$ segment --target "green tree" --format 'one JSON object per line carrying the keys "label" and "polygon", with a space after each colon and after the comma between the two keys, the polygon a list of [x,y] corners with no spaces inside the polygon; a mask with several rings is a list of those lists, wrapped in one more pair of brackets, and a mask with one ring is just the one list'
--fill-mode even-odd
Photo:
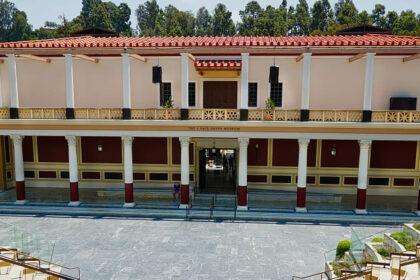
{"label": "green tree", "polygon": [[213,20],[211,15],[208,10],[205,7],[201,7],[198,11],[196,17],[196,35],[201,36],[206,36],[204,35],[210,36],[213,34],[212,27],[212,22]]}
{"label": "green tree", "polygon": [[83,28],[91,27],[96,26],[94,27],[99,27],[107,29],[112,29],[112,24],[111,19],[109,13],[107,9],[114,3],[109,3],[105,4],[100,0],[82,0],[82,7],[81,16],[83,20]]}
{"label": "green tree", "polygon": [[385,6],[380,4],[376,4],[374,10],[372,11],[372,15],[373,23],[377,26],[381,27],[385,27],[386,26],[385,7]]}
{"label": "green tree", "polygon": [[287,9],[283,9],[281,5],[279,9],[277,9],[271,6],[267,6],[265,10],[265,17],[260,19],[257,27],[261,29],[260,35],[265,35],[278,36],[287,34]]}
{"label": "green tree", "polygon": [[6,0],[0,0],[0,42],[9,41],[10,32],[12,28],[13,24],[13,20],[14,14],[18,11],[15,7],[14,3],[10,2]]}
{"label": "green tree", "polygon": [[416,17],[416,14],[411,10],[401,11],[400,17],[399,17],[397,21],[396,20],[393,32],[394,34],[403,35],[413,36],[417,35],[418,30],[419,26],[419,23]]}
{"label": "green tree", "polygon": [[354,4],[352,0],[339,0],[335,5],[335,15],[337,23],[343,25],[353,25],[357,23],[358,21],[358,11]]}
{"label": "green tree", "polygon": [[158,36],[165,36],[167,35],[166,30],[164,14],[162,10],[160,10],[156,20],[156,23],[154,28],[152,31],[153,35]]}
{"label": "green tree", "polygon": [[136,10],[136,14],[138,25],[139,32],[141,36],[151,36],[159,34],[159,35],[163,33],[155,33],[155,31],[163,32],[164,24],[163,22],[159,22],[160,26],[156,27],[159,15],[159,20],[163,20],[163,13],[160,9],[158,4],[157,4],[156,0],[150,0],[152,1],[147,1],[143,4],[140,4]]}
{"label": "green tree", "polygon": [[296,18],[295,12],[295,8],[292,6],[290,6],[287,13],[287,28],[288,30],[287,35],[296,35],[298,34]]}
{"label": "green tree", "polygon": [[310,26],[311,22],[308,4],[307,4],[306,0],[299,0],[299,2],[296,6],[296,17],[297,31],[297,35],[309,35],[310,31]]}
{"label": "green tree", "polygon": [[367,11],[363,10],[365,11],[360,12],[358,18],[359,18],[358,21],[359,24],[366,24],[371,25],[373,23],[373,19],[372,18]]}
{"label": "green tree", "polygon": [[386,17],[386,21],[385,28],[392,29],[390,30],[394,29],[395,24],[399,17],[398,13],[394,11],[391,11],[387,13]]}
{"label": "green tree", "polygon": [[35,38],[35,36],[32,36],[32,32],[31,27],[28,23],[26,13],[22,11],[16,11],[13,16],[12,21],[13,22],[12,27],[10,31],[10,35],[8,39],[11,41],[29,40]]}
{"label": "green tree", "polygon": [[239,11],[239,14],[241,18],[241,22],[238,25],[238,31],[240,35],[260,35],[261,31],[259,26],[258,28],[258,21],[264,18],[264,11],[258,3],[257,1],[251,1],[246,5],[244,10]]}
{"label": "green tree", "polygon": [[225,36],[234,35],[235,33],[235,26],[231,17],[232,13],[231,12],[227,10],[226,6],[224,4],[218,3],[215,8],[214,10],[213,23],[213,31],[214,35],[219,36]]}
{"label": "green tree", "polygon": [[121,3],[118,7],[118,12],[117,16],[113,19],[113,22],[114,30],[123,34],[123,35],[130,36],[132,35],[131,23],[130,18],[131,14],[131,10],[127,4],[125,3]]}
{"label": "green tree", "polygon": [[316,1],[311,9],[312,18],[311,23],[311,30],[314,31],[316,30],[323,31],[327,30],[333,18],[333,12],[331,8],[331,6],[328,0],[319,0],[317,1]]}

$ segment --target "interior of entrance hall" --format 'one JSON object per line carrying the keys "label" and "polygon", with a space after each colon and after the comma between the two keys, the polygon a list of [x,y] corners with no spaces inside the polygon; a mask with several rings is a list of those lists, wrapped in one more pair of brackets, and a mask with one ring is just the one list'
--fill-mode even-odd
{"label": "interior of entrance hall", "polygon": [[200,150],[199,154],[200,160],[199,175],[200,179],[199,186],[201,193],[226,194],[234,194],[236,187],[236,172],[237,168],[236,157],[236,149],[207,148]]}

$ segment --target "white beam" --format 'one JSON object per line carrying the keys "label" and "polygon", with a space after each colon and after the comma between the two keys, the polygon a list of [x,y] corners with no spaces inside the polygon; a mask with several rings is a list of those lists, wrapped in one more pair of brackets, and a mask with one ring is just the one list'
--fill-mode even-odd
{"label": "white beam", "polygon": [[147,62],[147,58],[144,57],[136,54],[129,54],[129,58],[130,57],[137,60],[141,61],[145,63]]}
{"label": "white beam", "polygon": [[249,94],[248,92],[249,72],[249,53],[242,53],[241,55],[242,59],[241,76],[241,105],[240,109],[248,109],[248,98]]}
{"label": "white beam", "polygon": [[9,77],[9,84],[10,96],[11,108],[18,108],[19,106],[18,90],[17,77],[16,60],[16,56],[13,54],[7,54],[8,59]]}
{"label": "white beam", "polygon": [[72,55],[70,54],[64,54],[65,59],[66,75],[66,98],[67,108],[74,108],[74,85],[73,72],[73,68]]}
{"label": "white beam", "polygon": [[418,53],[418,54],[406,57],[403,58],[403,62],[408,62],[413,60],[420,59],[420,53]]}
{"label": "white beam", "polygon": [[349,58],[349,61],[350,63],[360,59],[366,56],[368,54],[366,53],[362,53],[358,54],[354,56]]}
{"label": "white beam", "polygon": [[372,107],[371,103],[372,103],[373,80],[374,67],[374,63],[375,53],[367,53],[365,76],[364,93],[364,97],[363,110],[368,111],[370,111]]}
{"label": "white beam", "polygon": [[181,108],[183,109],[187,109],[188,107],[188,93],[189,73],[189,62],[188,57],[189,57],[187,53],[181,53]]}
{"label": "white beam", "polygon": [[49,59],[33,55],[27,54],[19,54],[21,55],[17,55],[17,57],[20,57],[28,59],[42,62],[47,63],[51,63],[51,59]]}
{"label": "white beam", "polygon": [[87,56],[88,55],[77,54],[73,56],[76,57],[80,59],[96,63],[100,62],[99,61],[99,59]]}
{"label": "white beam", "polygon": [[311,59],[311,53],[304,53],[303,56],[303,63],[302,82],[301,103],[301,109],[305,110],[309,110],[310,94],[310,79]]}
{"label": "white beam", "polygon": [[123,83],[123,108],[130,109],[131,109],[131,92],[130,71],[130,61],[129,59],[130,55],[126,53],[122,53],[122,64],[123,69],[122,73]]}

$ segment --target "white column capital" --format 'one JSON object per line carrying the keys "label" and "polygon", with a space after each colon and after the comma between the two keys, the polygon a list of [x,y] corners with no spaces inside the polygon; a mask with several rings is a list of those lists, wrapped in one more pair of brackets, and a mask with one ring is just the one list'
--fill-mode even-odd
{"label": "white column capital", "polygon": [[18,143],[22,143],[23,140],[25,136],[19,135],[10,135],[10,138],[14,141],[12,142]]}
{"label": "white column capital", "polygon": [[244,57],[248,58],[250,54],[248,53],[241,53],[241,57],[244,58]]}
{"label": "white column capital", "polygon": [[306,57],[311,57],[312,53],[303,53],[303,56]]}
{"label": "white column capital", "polygon": [[366,53],[366,56],[369,57],[373,57],[377,54],[375,53]]}
{"label": "white column capital", "polygon": [[122,58],[123,57],[125,57],[129,58],[129,53],[121,53]]}
{"label": "white column capital", "polygon": [[188,58],[189,53],[180,53],[181,57],[185,57]]}
{"label": "white column capital", "polygon": [[181,145],[185,144],[183,145],[188,144],[189,146],[190,141],[190,137],[182,136],[184,137],[179,137],[179,141],[181,144]]}
{"label": "white column capital", "polygon": [[9,58],[15,58],[16,57],[15,54],[7,54],[5,55]]}
{"label": "white column capital", "polygon": [[130,136],[122,136],[121,139],[125,142],[132,142],[134,139],[134,137]]}
{"label": "white column capital", "polygon": [[238,138],[239,146],[242,147],[247,147],[249,143],[249,138]]}
{"label": "white column capital", "polygon": [[302,147],[308,146],[309,142],[310,144],[310,139],[298,139],[299,146]]}
{"label": "white column capital", "polygon": [[359,143],[360,149],[369,149],[371,145],[372,141],[373,140],[360,140],[358,141]]}
{"label": "white column capital", "polygon": [[68,145],[76,145],[77,141],[77,137],[75,136],[65,136],[66,141],[67,139]]}
{"label": "white column capital", "polygon": [[66,58],[72,58],[73,56],[73,55],[69,53],[65,53],[62,55]]}

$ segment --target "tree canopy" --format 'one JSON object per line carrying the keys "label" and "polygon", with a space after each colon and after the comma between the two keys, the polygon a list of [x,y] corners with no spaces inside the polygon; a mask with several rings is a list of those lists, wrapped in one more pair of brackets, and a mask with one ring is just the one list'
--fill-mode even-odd
{"label": "tree canopy", "polygon": [[420,36],[420,15],[411,10],[406,10],[399,13],[392,11],[387,11],[385,6],[377,3],[372,11],[359,11],[352,0],[339,0],[332,6],[328,0],[317,0],[309,7],[307,0],[300,0],[294,5],[288,5],[287,0],[280,1],[278,6],[261,6],[257,0],[249,1],[239,12],[240,21],[235,23],[232,18],[232,12],[223,4],[217,3],[212,10],[202,7],[195,13],[188,10],[180,10],[172,4],[161,8],[155,0],[147,0],[135,7],[135,14],[137,21],[134,28],[130,20],[131,10],[128,4],[123,2],[118,5],[111,1],[97,0],[81,0],[82,8],[79,15],[72,19],[68,19],[63,15],[59,15],[57,23],[46,21],[43,27],[35,29],[29,24],[26,13],[18,9],[12,0],[0,0],[0,41],[10,41],[66,37],[71,33],[92,26],[99,27],[115,31],[127,36],[221,36],[244,35],[269,35],[273,36],[288,35],[326,35],[333,34],[338,30],[362,24],[371,24],[383,28],[391,29],[393,34],[402,35]]}

